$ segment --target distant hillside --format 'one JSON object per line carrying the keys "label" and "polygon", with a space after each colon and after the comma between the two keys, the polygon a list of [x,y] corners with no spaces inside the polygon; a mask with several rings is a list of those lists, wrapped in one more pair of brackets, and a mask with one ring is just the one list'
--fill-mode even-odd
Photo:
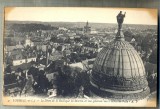
{"label": "distant hillside", "polygon": [[[17,31],[17,28],[22,29],[24,28],[25,29],[27,28],[28,30],[39,29],[45,29],[43,30],[51,29],[55,29],[55,27],[60,27],[71,28],[78,27],[83,28],[86,24],[86,22],[46,22],[30,21],[6,21],[5,24],[6,29],[11,30],[9,29],[13,29],[14,31],[15,27]],[[111,28],[116,27],[117,27],[117,24],[107,23],[95,23],[89,22],[89,26],[92,28],[99,29],[111,27]],[[123,27],[124,29],[130,27],[138,29],[157,29],[157,26],[155,25],[144,25],[128,24],[124,24]]]}

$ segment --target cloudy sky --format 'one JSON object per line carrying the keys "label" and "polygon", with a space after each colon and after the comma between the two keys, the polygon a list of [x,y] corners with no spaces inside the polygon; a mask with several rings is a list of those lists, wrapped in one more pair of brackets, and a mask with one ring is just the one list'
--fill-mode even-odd
{"label": "cloudy sky", "polygon": [[87,8],[81,7],[77,8],[73,7],[8,7],[6,8],[5,9],[5,20],[14,21],[33,21],[52,22],[87,22],[85,21],[100,23],[116,23],[116,17],[120,10],[124,12],[126,12],[126,17],[124,21],[124,23],[129,24],[140,24],[157,25],[157,15],[158,13],[156,9],[145,9],[125,8]]}

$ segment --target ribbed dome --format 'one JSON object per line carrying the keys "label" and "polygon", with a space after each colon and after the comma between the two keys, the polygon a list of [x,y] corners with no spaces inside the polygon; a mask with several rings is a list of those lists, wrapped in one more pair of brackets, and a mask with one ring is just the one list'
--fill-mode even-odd
{"label": "ribbed dome", "polygon": [[121,12],[117,15],[118,29],[115,40],[101,50],[99,54],[97,56],[93,66],[92,72],[90,78],[91,87],[91,91],[95,94],[101,97],[109,98],[122,99],[140,99],[144,98],[149,95],[150,91],[146,77],[145,69],[142,61],[139,55],[136,51],[132,45],[125,41],[122,29],[123,20],[126,14],[122,14],[122,10]]}
{"label": "ribbed dome", "polygon": [[121,98],[129,97],[130,98],[136,98],[136,100],[139,96],[144,97],[149,93],[148,84],[146,77],[145,69],[142,61],[141,58],[137,52],[134,48],[134,47],[124,40],[116,40],[119,38],[117,38],[107,46],[103,48],[97,56],[93,66],[91,77],[91,85],[94,87],[93,92],[98,93],[98,94],[103,96],[109,94],[109,96],[111,96],[115,98],[118,96]]}

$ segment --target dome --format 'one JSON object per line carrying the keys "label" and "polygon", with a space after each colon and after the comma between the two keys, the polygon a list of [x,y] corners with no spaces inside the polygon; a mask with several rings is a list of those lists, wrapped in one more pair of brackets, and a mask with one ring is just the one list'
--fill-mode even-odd
{"label": "dome", "polygon": [[127,97],[131,98],[144,97],[149,93],[148,83],[146,79],[146,75],[144,65],[141,58],[137,52],[132,45],[130,45],[127,41],[123,40],[117,40],[117,38],[107,46],[102,49],[97,56],[94,63],[91,76],[90,79],[91,84],[93,88],[93,92],[97,93],[98,95],[102,95],[103,97],[108,95],[114,97],[114,98],[118,97],[122,98]]}
{"label": "dome", "polygon": [[121,28],[122,26],[122,22],[118,22],[118,31],[114,40],[108,45],[101,50],[97,56],[94,63],[90,78],[91,87],[91,91],[95,94],[101,97],[113,98],[120,99],[140,99],[144,98],[148,96],[150,92],[150,90],[148,86],[148,82],[146,78],[146,74],[143,62],[141,58],[137,52],[134,48],[129,42],[125,41],[123,33]]}

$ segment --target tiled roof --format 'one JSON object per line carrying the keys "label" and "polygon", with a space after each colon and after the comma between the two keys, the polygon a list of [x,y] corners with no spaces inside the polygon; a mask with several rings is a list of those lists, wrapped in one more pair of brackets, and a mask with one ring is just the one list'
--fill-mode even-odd
{"label": "tiled roof", "polygon": [[22,45],[16,45],[17,50],[18,49],[21,49],[25,47]]}
{"label": "tiled roof", "polygon": [[6,46],[6,51],[11,51],[17,48],[15,47],[17,46]]}
{"label": "tiled roof", "polygon": [[17,45],[15,46],[6,46],[6,51],[12,51],[16,49],[21,49],[25,47],[22,45]]}
{"label": "tiled roof", "polygon": [[14,66],[11,67],[12,70],[15,71],[19,68],[21,68],[23,70],[28,70],[31,66],[31,62],[29,63],[24,63],[20,65]]}
{"label": "tiled roof", "polygon": [[53,53],[52,53],[49,58],[49,60],[52,60],[53,61],[61,59],[63,57],[62,54],[57,51]]}

